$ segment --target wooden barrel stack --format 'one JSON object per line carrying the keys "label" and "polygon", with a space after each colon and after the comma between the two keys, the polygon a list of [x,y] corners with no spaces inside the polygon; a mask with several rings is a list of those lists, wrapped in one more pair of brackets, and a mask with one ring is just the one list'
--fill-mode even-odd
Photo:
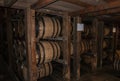
{"label": "wooden barrel stack", "polygon": [[85,23],[84,28],[84,30],[81,35],[80,49],[81,63],[81,64],[83,67],[81,67],[85,69],[83,70],[86,70],[84,67],[85,66],[87,65],[88,68],[88,65],[91,69],[88,70],[93,70],[96,66],[96,61],[93,51],[93,43],[94,45],[93,40],[94,35],[93,32],[94,34],[93,30],[93,26],[91,24]]}
{"label": "wooden barrel stack", "polygon": [[83,62],[87,64],[93,64],[91,63],[93,60],[92,51],[90,50],[94,49],[92,47],[92,41],[90,40],[82,40],[80,44],[80,52]]}
{"label": "wooden barrel stack", "polygon": [[50,40],[48,39],[53,38],[51,39],[59,37],[62,29],[61,24],[58,18],[54,17],[46,16],[36,16],[36,37],[37,41],[36,46],[36,55],[38,70],[38,79],[42,78],[43,77],[51,75],[53,70],[52,68],[52,64],[51,61],[59,59],[61,51],[60,47],[58,43],[58,42]]}
{"label": "wooden barrel stack", "polygon": [[[44,77],[47,76],[51,75],[53,71],[52,63],[48,62],[48,63],[41,64],[39,68],[38,66],[37,73],[38,71],[37,78],[39,79]],[[28,77],[27,79],[28,76],[27,74],[28,68],[25,66],[23,66],[22,71],[23,77],[24,75],[24,80],[27,81]]]}
{"label": "wooden barrel stack", "polygon": [[108,48],[110,43],[109,42],[111,41],[107,40],[103,40],[103,49],[104,49]]}
{"label": "wooden barrel stack", "polygon": [[36,26],[36,35],[37,39],[43,39],[50,38],[54,38],[59,36],[61,31],[61,26],[60,21],[56,18],[44,16],[45,17],[39,17],[36,22],[37,23]]}
{"label": "wooden barrel stack", "polygon": [[91,34],[92,33],[92,29],[90,25],[86,25],[84,29],[85,36],[87,36]]}
{"label": "wooden barrel stack", "polygon": [[13,54],[12,59],[13,57],[12,62],[14,61],[16,63],[13,63],[12,67],[15,72],[17,73],[18,77],[23,78],[24,78],[23,73],[22,74],[23,68],[22,68],[25,64],[26,66],[26,50],[25,35],[25,29],[24,20],[24,16],[23,18],[24,14],[23,15],[24,11],[20,10],[14,10],[11,15],[11,25],[10,26],[12,27],[13,37]]}
{"label": "wooden barrel stack", "polygon": [[[107,38],[103,40],[103,51],[102,58],[105,59],[109,59],[110,53],[107,51],[105,50],[108,49],[110,44],[110,40],[108,40]],[[103,37],[107,37],[108,35],[108,38],[111,34],[111,29],[112,28],[108,27],[105,26],[103,30]]]}
{"label": "wooden barrel stack", "polygon": [[92,49],[91,41],[86,40],[82,40],[80,44],[80,50],[81,54],[85,53]]}
{"label": "wooden barrel stack", "polygon": [[[17,59],[21,61],[22,61],[26,59],[25,57],[26,55],[26,48],[25,41],[15,40],[14,39],[14,44],[13,48],[16,50],[14,50],[15,54],[15,57],[19,58]],[[16,49],[16,47],[17,47],[17,48]]]}
{"label": "wooden barrel stack", "polygon": [[120,70],[120,66],[119,68],[120,64],[120,50],[116,50],[115,56],[114,59],[114,69],[119,70]]}
{"label": "wooden barrel stack", "polygon": [[106,27],[104,27],[104,33],[103,31],[104,35],[105,36],[106,36],[110,34],[111,32],[110,28]]}
{"label": "wooden barrel stack", "polygon": [[49,41],[51,42],[45,41],[44,41],[37,43],[39,45],[36,45],[37,52],[36,50],[37,53],[36,56],[37,60],[37,63],[40,64],[52,61],[53,60],[59,59],[60,55],[60,47],[57,42],[53,42]]}

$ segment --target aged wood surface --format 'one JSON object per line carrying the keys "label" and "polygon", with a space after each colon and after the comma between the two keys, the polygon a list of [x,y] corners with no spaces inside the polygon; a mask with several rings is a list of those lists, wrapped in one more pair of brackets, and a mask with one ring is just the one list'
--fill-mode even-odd
{"label": "aged wood surface", "polygon": [[72,11],[71,15],[80,15],[88,13],[98,12],[99,10],[99,12],[105,10],[113,9],[118,8],[120,7],[120,1],[118,0],[119,1],[115,1],[107,3],[103,5],[99,5],[94,7],[89,7],[79,11],[73,12]]}
{"label": "aged wood surface", "polygon": [[4,5],[7,7],[11,7],[17,0],[4,0]]}
{"label": "aged wood surface", "polygon": [[86,3],[79,0],[60,0],[62,1],[74,4],[80,6],[85,7],[89,7],[93,5]]}
{"label": "aged wood surface", "polygon": [[38,0],[38,2],[37,2],[31,6],[33,9],[39,9],[44,7],[50,4],[55,2],[56,1],[58,0]]}
{"label": "aged wood surface", "polygon": [[27,58],[28,64],[28,70],[29,68],[28,73],[28,81],[37,81],[37,71],[36,60],[35,45],[35,10],[30,10],[32,9],[28,8],[26,10],[26,24],[27,22],[26,28],[27,32],[26,33],[27,37],[26,35],[27,42],[26,40],[27,48],[27,56],[28,60]]}
{"label": "aged wood surface", "polygon": [[63,25],[64,27],[63,32],[64,36],[63,34],[64,39],[63,44],[64,42],[64,50],[63,57],[65,64],[63,70],[63,77],[65,81],[70,81],[70,51],[71,43],[70,39],[71,41],[70,34],[70,27],[69,29],[70,25],[70,16],[67,15],[69,14],[65,14],[63,17]]}

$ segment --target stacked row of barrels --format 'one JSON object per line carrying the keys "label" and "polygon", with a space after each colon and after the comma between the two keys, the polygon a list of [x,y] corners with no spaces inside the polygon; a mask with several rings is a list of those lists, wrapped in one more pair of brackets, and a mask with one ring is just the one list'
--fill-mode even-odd
{"label": "stacked row of barrels", "polygon": [[[116,45],[116,49],[112,50],[109,48],[112,47],[113,39],[111,39],[111,37],[113,38],[115,38],[115,37],[113,37],[113,35],[112,34],[115,33],[117,35],[117,33],[120,33],[118,32],[119,30],[116,31],[114,30],[114,27],[104,27],[104,37],[108,36],[106,40],[105,39],[103,40],[103,48],[104,50],[103,50],[103,55],[102,56],[103,56],[103,59],[108,60],[109,61],[112,62],[115,70],[120,70],[120,67],[119,66],[120,66],[120,50],[118,45]],[[114,41],[114,46],[115,44],[119,43],[118,41]],[[111,50],[111,51],[108,51],[108,50]],[[111,37],[110,37],[111,36]],[[110,38],[109,37],[110,37]],[[117,38],[118,39],[118,38]],[[112,40],[112,41],[111,40]]]}
{"label": "stacked row of barrels", "polygon": [[105,60],[112,61],[111,56],[112,58],[112,55],[109,50],[112,48],[110,48],[112,44],[111,41],[112,43],[112,41],[110,37],[112,37],[112,28],[110,27],[105,26],[103,29],[103,52],[102,56],[103,60],[107,61]]}
{"label": "stacked row of barrels", "polygon": [[92,35],[92,30],[93,32],[92,27],[91,25],[86,25],[85,23],[84,27],[84,31],[82,32],[82,36],[87,37]]}
{"label": "stacked row of barrels", "polygon": [[96,65],[96,61],[93,51],[94,47],[92,46],[94,46],[94,42],[93,42],[95,37],[93,37],[94,35],[93,28],[94,27],[90,24],[85,23],[84,28],[84,30],[81,35],[82,35],[82,38],[80,44],[80,50],[83,50],[79,53],[81,53],[81,65],[82,67],[81,68],[87,71],[89,71],[83,67],[87,65],[87,67],[91,68],[88,70],[90,71],[94,69],[95,69]]}
{"label": "stacked row of barrels", "polygon": [[[62,29],[61,24],[59,19],[55,17],[45,16],[37,16],[36,19],[36,40],[37,38],[36,47],[36,58],[37,64],[36,64],[38,68],[38,79],[51,75],[53,71],[52,63],[50,63],[54,60],[56,60],[60,58],[60,55],[61,51],[59,43],[55,41],[49,40],[49,39],[53,38],[52,39],[59,37]],[[47,40],[45,40],[46,38]]]}
{"label": "stacked row of barrels", "polygon": [[115,58],[114,56],[115,60],[114,58],[114,63],[113,66],[114,64],[114,69],[119,70],[120,70],[120,49],[117,49],[115,52]]}
{"label": "stacked row of barrels", "polygon": [[12,58],[12,63],[13,61],[12,65],[13,63],[12,67],[16,74],[16,75],[22,79],[24,79],[24,74],[23,76],[24,72],[24,69],[23,68],[27,66],[26,63],[26,49],[25,34],[25,28],[24,17],[24,13],[23,15],[24,11],[20,10],[13,10],[11,13],[11,22],[12,32],[13,36],[12,34],[13,38],[13,55],[11,56]]}

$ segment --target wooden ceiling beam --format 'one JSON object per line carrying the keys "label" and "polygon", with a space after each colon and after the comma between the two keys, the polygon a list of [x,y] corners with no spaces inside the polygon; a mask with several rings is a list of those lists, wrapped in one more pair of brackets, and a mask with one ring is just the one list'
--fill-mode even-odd
{"label": "wooden ceiling beam", "polygon": [[117,0],[103,0],[106,2],[110,2],[115,1]]}
{"label": "wooden ceiling beam", "polygon": [[88,7],[93,6],[93,5],[83,2],[79,0],[60,0],[62,1],[74,4],[80,6],[84,7]]}
{"label": "wooden ceiling beam", "polygon": [[38,0],[38,2],[37,2],[30,7],[34,9],[39,9],[44,7],[48,5],[57,1],[59,0]]}
{"label": "wooden ceiling beam", "polygon": [[120,16],[113,16],[106,18],[107,17],[103,17],[99,16],[101,17],[97,17],[98,19],[103,20],[109,22],[117,22],[118,23],[119,22],[120,24],[119,18],[120,20]]}
{"label": "wooden ceiling beam", "polygon": [[11,6],[11,8],[24,9],[25,9],[31,6],[31,4],[26,2],[21,1],[17,1],[14,5]]}
{"label": "wooden ceiling beam", "polygon": [[[120,0],[116,1],[115,1],[107,3],[103,5],[99,5],[94,7],[90,7],[82,10],[70,13],[70,15],[74,16],[88,14],[89,13],[93,13],[107,10],[113,9],[120,8]],[[104,13],[106,13],[105,11]]]}
{"label": "wooden ceiling beam", "polygon": [[97,12],[91,13],[81,14],[81,16],[97,16],[102,15],[113,14],[120,13],[120,8],[116,8],[114,9],[104,10]]}
{"label": "wooden ceiling beam", "polygon": [[4,0],[4,6],[9,7],[10,7],[18,1],[19,0]]}

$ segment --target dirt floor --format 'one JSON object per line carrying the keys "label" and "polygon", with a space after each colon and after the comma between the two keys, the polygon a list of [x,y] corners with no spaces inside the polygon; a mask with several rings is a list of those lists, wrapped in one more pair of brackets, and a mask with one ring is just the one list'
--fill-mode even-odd
{"label": "dirt floor", "polygon": [[0,54],[0,81],[14,81],[11,76],[9,71],[8,70],[6,63],[4,62],[2,56]]}
{"label": "dirt floor", "polygon": [[[95,72],[86,74],[82,76],[81,75],[81,80],[79,81],[120,81],[120,71],[115,71],[111,69],[113,68],[105,67],[103,68],[105,69],[101,69]],[[0,81],[15,81],[12,77],[10,73],[10,70],[9,72],[6,64],[3,60],[1,56],[0,57]],[[49,79],[45,78],[47,79],[42,80],[43,81],[50,81],[50,77]],[[41,80],[37,80],[40,81],[41,81]]]}
{"label": "dirt floor", "polygon": [[118,78],[112,75],[105,73],[99,72],[97,73],[87,74],[83,76],[82,76],[80,81],[120,81],[120,78]]}

